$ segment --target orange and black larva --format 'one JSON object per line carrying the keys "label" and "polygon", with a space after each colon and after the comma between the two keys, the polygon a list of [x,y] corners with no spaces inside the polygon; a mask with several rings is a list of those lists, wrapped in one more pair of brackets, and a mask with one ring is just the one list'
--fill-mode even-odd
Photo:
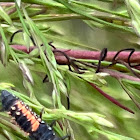
{"label": "orange and black larva", "polygon": [[22,130],[29,134],[30,139],[33,140],[62,140],[62,138],[57,137],[51,127],[48,125],[37,116],[34,112],[32,112],[30,108],[26,105],[19,99],[7,91],[5,90],[4,89],[1,93],[2,104],[3,108],[4,111],[8,111],[11,116],[15,118],[16,123],[20,126]]}

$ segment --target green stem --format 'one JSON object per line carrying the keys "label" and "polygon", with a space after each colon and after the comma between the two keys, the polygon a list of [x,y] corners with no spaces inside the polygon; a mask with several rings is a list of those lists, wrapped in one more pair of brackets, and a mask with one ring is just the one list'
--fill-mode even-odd
{"label": "green stem", "polygon": [[75,13],[82,15],[91,19],[92,20],[105,25],[109,27],[111,27],[118,30],[118,29],[122,29],[121,30],[133,33],[135,32],[133,30],[128,28],[129,27],[125,27],[118,25],[113,24],[102,20],[92,16],[84,11],[85,10],[79,9],[79,6],[77,6],[70,4],[67,2],[65,1],[67,0],[54,0],[61,3],[66,7]]}
{"label": "green stem", "polygon": [[79,5],[86,6],[84,7],[94,9],[99,11],[108,13],[119,16],[124,17],[129,19],[131,18],[127,15],[121,14],[117,12],[112,11],[102,8],[101,8],[98,6],[91,4],[85,3],[78,1],[73,0],[70,2],[75,3]]}

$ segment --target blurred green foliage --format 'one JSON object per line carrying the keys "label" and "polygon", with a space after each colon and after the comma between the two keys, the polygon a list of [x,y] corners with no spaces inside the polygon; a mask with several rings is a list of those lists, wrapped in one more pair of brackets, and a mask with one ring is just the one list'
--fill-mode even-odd
{"label": "blurred green foliage", "polygon": [[[0,12],[0,22],[1,44],[1,58],[2,62],[0,65],[0,89],[10,89],[6,87],[13,84],[11,92],[23,100],[27,104],[32,107],[35,112],[39,113],[44,106],[45,112],[42,119],[49,123],[53,120],[63,120],[65,128],[63,132],[57,124],[55,130],[62,136],[66,134],[67,124],[73,139],[78,140],[135,140],[139,140],[140,135],[139,131],[140,121],[140,115],[139,110],[126,93],[120,84],[120,82],[110,76],[103,78],[97,76],[94,70],[89,71],[88,75],[81,75],[82,79],[77,75],[69,71],[67,66],[57,65],[49,45],[46,43],[53,41],[54,46],[57,48],[71,49],[100,50],[106,46],[109,50],[119,50],[125,48],[132,47],[139,51],[139,40],[137,32],[139,36],[139,24],[137,20],[139,13],[133,18],[133,12],[130,17],[127,8],[134,10],[133,7],[127,0],[127,7],[123,1],[119,0],[83,0],[79,1],[73,0],[52,0],[48,1],[34,0],[23,0],[22,2],[15,0],[17,3],[16,7],[12,3],[9,7],[1,3]],[[13,140],[28,139],[15,125],[9,122],[10,119],[6,113],[0,112],[0,139],[4,140],[7,139]],[[12,44],[20,44],[27,46],[27,49],[33,45],[29,36],[32,35],[39,49],[28,54],[11,49],[9,40],[12,34],[19,29],[22,29],[24,33],[18,33],[14,38]],[[99,86],[104,91],[125,105],[133,110],[136,114],[132,114],[124,110],[113,104],[99,93],[92,86],[87,83],[91,81]],[[139,103],[139,83],[127,81],[121,81]],[[70,110],[66,110],[67,104],[66,96],[69,92],[71,106]],[[43,83],[43,79],[47,73],[50,82]],[[133,26],[130,26],[132,18],[137,23]],[[45,48],[40,46],[41,43],[45,44]],[[43,51],[46,51],[47,55],[44,55]],[[24,65],[21,69],[21,61]],[[30,75],[33,82],[29,80]],[[69,122],[64,121],[65,117]],[[53,109],[56,104],[57,109]],[[8,0],[0,2],[9,2]],[[29,70],[30,73],[25,73]],[[32,4],[39,4],[37,5],[30,5]]]}

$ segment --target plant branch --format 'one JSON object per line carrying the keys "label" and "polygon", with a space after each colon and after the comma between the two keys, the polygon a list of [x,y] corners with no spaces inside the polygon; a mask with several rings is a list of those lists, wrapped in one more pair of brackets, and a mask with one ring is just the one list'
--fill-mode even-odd
{"label": "plant branch", "polygon": [[117,71],[115,71],[108,69],[100,69],[100,72],[103,72],[107,73],[113,77],[117,79],[119,79],[117,80],[124,78],[122,79],[127,79],[132,81],[136,81],[140,82],[140,79],[136,77],[125,74]]}
{"label": "plant branch", "polygon": [[[100,51],[95,51],[79,50],[74,50],[68,49],[70,50],[62,49],[56,49],[66,53],[69,57],[71,57],[79,59],[88,59],[99,60],[100,55]],[[130,61],[132,63],[140,63],[140,51],[135,51],[132,55]],[[121,52],[117,58],[122,61],[126,62],[128,61],[128,57],[130,53],[131,52],[125,51],[123,52]],[[58,53],[57,55],[56,53],[56,60],[61,64],[67,64],[67,60],[62,54]],[[114,56],[116,55],[117,51],[109,51],[107,54],[107,58],[106,56],[105,60],[111,62]],[[27,47],[22,45],[11,45],[11,47],[17,50],[22,50],[20,51],[28,52],[27,49]],[[37,47],[34,46],[31,46],[29,52],[33,50],[33,49]]]}
{"label": "plant branch", "polygon": [[130,112],[130,113],[134,114],[134,112],[130,109],[121,104],[115,99],[109,95],[107,94],[99,88],[94,84],[92,83],[88,83],[93,87],[106,98],[111,101],[111,102],[115,104],[121,108],[125,110]]}
{"label": "plant branch", "polygon": [[[71,14],[53,14],[43,15],[39,15],[34,17],[33,20],[41,21],[42,20],[51,21],[49,20],[53,21],[62,20],[79,19],[82,19],[91,20],[90,18],[77,14],[73,13]],[[124,18],[114,15],[114,16],[111,14],[105,13],[94,11],[92,12],[89,13],[89,14],[94,17],[96,17],[103,20],[110,22],[114,21],[113,20],[122,22],[123,24],[123,25],[127,26],[131,26],[130,20],[126,18]]]}
{"label": "plant branch", "polygon": [[[58,64],[69,64],[68,59],[61,53],[59,53],[59,51],[63,52],[70,57],[76,58],[79,59],[89,59],[98,60],[100,56],[100,51],[93,51],[73,50],[59,49],[55,49],[54,52],[56,60]],[[117,79],[122,79],[122,78],[134,81],[138,81],[139,83],[140,79],[139,78],[122,73],[118,71],[114,71],[110,69],[104,68],[100,68],[100,72],[104,72],[110,74],[110,76],[111,76]],[[11,45],[11,47],[17,50],[24,51],[22,52],[30,53],[33,49],[37,48],[35,46],[31,46],[28,52],[26,46],[20,45]],[[130,60],[131,63],[140,63],[140,52],[134,52]],[[126,61],[128,60],[129,52],[125,51],[123,52],[121,52],[118,57],[119,60]],[[115,51],[113,52],[108,52],[107,54],[106,61],[111,61],[117,52]],[[95,69],[95,66],[89,63],[80,62],[82,65],[82,63],[87,66]]]}

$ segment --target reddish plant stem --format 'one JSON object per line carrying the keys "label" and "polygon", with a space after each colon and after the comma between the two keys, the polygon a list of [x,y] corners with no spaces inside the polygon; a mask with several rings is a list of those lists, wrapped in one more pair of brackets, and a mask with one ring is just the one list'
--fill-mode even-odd
{"label": "reddish plant stem", "polygon": [[100,69],[100,72],[108,73],[109,74],[113,77],[119,80],[120,79],[128,79],[128,80],[140,82],[140,78],[139,78],[125,74],[117,71],[113,72],[115,71],[108,69]]}
{"label": "reddish plant stem", "polygon": [[[100,51],[95,51],[79,50],[72,50],[60,49],[56,49],[66,53],[69,57],[71,57],[79,59],[88,59],[99,60],[100,55]],[[133,53],[130,60],[131,63],[140,63],[140,51],[137,51]],[[33,49],[37,47],[32,46],[31,48],[30,46],[30,50],[31,51],[27,52],[27,50],[26,46],[20,45],[11,45],[12,48],[23,51],[28,53],[33,50]],[[129,51],[124,51],[119,54],[118,59],[123,61],[127,63],[128,57],[130,53]],[[55,56],[56,56],[56,60],[61,64],[65,64],[67,63],[67,59],[61,54],[60,53],[56,53]],[[107,61],[112,61],[113,58],[117,52],[118,51],[110,51],[107,53],[107,57],[104,59]]]}
{"label": "reddish plant stem", "polygon": [[[87,59],[98,60],[100,56],[100,51],[95,51],[79,50],[72,50],[68,49],[70,50],[62,49],[56,49],[56,50],[64,52],[64,53],[70,57],[76,58],[79,59]],[[68,64],[68,61],[64,55],[61,54],[63,53],[56,53],[55,51],[55,57],[58,64]],[[26,46],[20,45],[11,45],[11,47],[17,50],[24,51],[22,52],[30,53],[33,49],[37,48],[35,46],[31,46],[28,52]],[[136,53],[135,51],[131,57],[130,62],[133,63],[140,63],[140,51],[137,51]],[[127,62],[129,54],[129,52],[128,51],[124,51],[119,54],[118,59],[123,61],[126,62]],[[106,61],[110,61],[111,62],[113,58],[117,52],[118,51],[112,51],[111,53],[111,51],[107,53],[107,57],[105,59]],[[140,66],[136,66],[138,67],[134,67],[138,70],[140,70]]]}
{"label": "reddish plant stem", "polygon": [[31,46],[29,49],[29,51],[28,51],[26,46],[22,45],[9,45],[16,50],[19,50],[24,52],[29,53],[34,49],[37,48],[35,46]]}
{"label": "reddish plant stem", "polygon": [[[105,69],[100,69],[100,72],[104,72],[109,74],[113,77],[118,79],[122,79],[122,78],[134,81],[140,82],[140,79],[136,77],[132,76],[119,72],[115,71],[115,72],[111,70],[107,69],[103,68]],[[61,51],[65,51],[63,52],[67,53],[68,56],[74,56],[77,57],[78,58],[79,55],[81,59],[82,58],[83,60],[85,57],[83,58],[80,56],[80,52],[81,53],[82,56],[83,54],[81,52],[90,52],[90,51],[86,51],[72,50],[65,50],[61,49]],[[66,59],[67,58],[61,55],[63,54],[56,52],[55,53],[56,60],[58,64],[67,64],[68,62],[68,60]],[[11,45],[11,47],[17,50],[18,50],[28,53],[31,52],[32,50],[36,48],[37,47],[32,46],[31,48],[30,46],[29,52],[27,50],[26,46],[20,45]],[[139,55],[137,58],[139,59],[137,60],[135,60],[135,61],[140,63],[140,56],[140,52],[133,52],[135,53],[131,56],[135,58],[134,54],[135,55]],[[128,52],[123,52],[119,55],[121,55],[121,58],[123,58],[123,54],[125,54],[126,57],[126,54],[129,55]],[[109,52],[110,54],[111,55],[107,57],[111,60],[114,55],[111,54],[111,52]],[[75,55],[71,55],[73,54],[71,53],[76,51],[77,52],[79,51],[79,54],[76,56],[76,52],[75,54]],[[97,53],[95,54],[99,53],[100,55],[100,52],[91,51],[92,53],[92,54]],[[95,57],[96,59],[100,56],[97,56],[97,58]],[[137,67],[137,69],[140,68],[140,67]],[[112,54],[118,53],[116,52]],[[91,56],[87,57],[88,58]]]}
{"label": "reddish plant stem", "polygon": [[15,3],[13,2],[2,2],[1,1],[0,6],[6,6],[7,7],[15,5]]}
{"label": "reddish plant stem", "polygon": [[[88,59],[99,60],[100,54],[102,52],[98,51],[91,51],[75,50],[63,50],[63,49],[60,51],[64,51],[68,56],[79,59]],[[130,62],[133,63],[140,63],[140,52],[134,52],[131,57]],[[123,62],[127,62],[129,54],[130,54],[130,52],[124,51],[125,52],[121,52],[117,58],[120,60],[125,61]],[[111,51],[107,53],[107,57],[104,59],[107,61],[112,61],[113,58],[117,52],[118,51]],[[66,63],[68,61],[63,57],[65,56],[60,55],[62,56],[58,55],[60,56],[56,56],[56,59],[62,62],[62,63]]]}
{"label": "reddish plant stem", "polygon": [[94,88],[106,98],[111,101],[111,102],[115,104],[121,108],[133,114],[135,113],[130,109],[121,104],[115,99],[109,95],[107,94],[95,85],[92,83],[88,83]]}

